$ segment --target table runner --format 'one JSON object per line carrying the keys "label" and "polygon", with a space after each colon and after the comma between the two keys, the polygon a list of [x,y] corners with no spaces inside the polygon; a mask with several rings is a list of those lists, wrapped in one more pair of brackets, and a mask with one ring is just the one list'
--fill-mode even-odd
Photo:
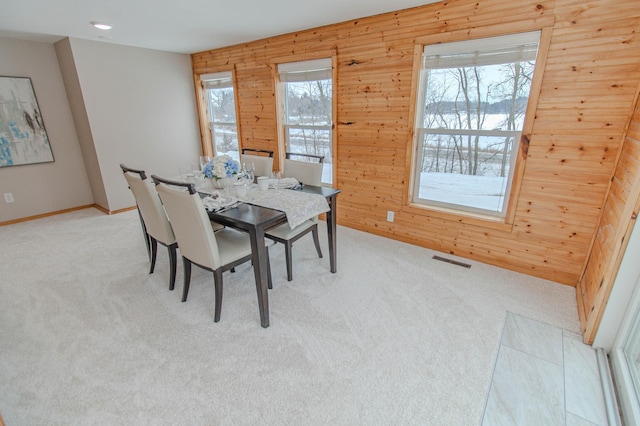
{"label": "table runner", "polygon": [[252,184],[248,188],[246,197],[238,197],[241,201],[259,206],[282,211],[286,214],[288,223],[292,229],[309,219],[330,210],[329,204],[324,196],[317,194],[312,194],[290,189],[269,189],[265,191],[259,190],[256,184]]}
{"label": "table runner", "polygon": [[[260,190],[256,184],[252,184],[247,187],[247,195],[239,198],[233,189],[230,195],[243,202],[284,212],[287,218],[291,230],[305,221],[326,212],[330,210],[329,204],[324,196],[317,194],[312,194],[290,189],[269,189],[265,191]],[[199,187],[198,191],[209,194],[216,193],[223,195],[225,194],[224,190],[218,190],[209,188]]]}

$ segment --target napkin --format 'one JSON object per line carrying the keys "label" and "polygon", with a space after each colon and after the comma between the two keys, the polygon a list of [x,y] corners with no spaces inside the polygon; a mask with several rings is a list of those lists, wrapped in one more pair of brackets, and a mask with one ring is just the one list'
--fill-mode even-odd
{"label": "napkin", "polygon": [[269,179],[269,187],[277,189],[277,188],[284,189],[293,188],[299,185],[299,183],[296,178],[290,177],[288,178],[283,178],[279,181],[276,179]]}
{"label": "napkin", "polygon": [[202,202],[205,207],[208,211],[216,211],[231,205],[237,201],[237,200],[232,197],[228,196],[219,196],[215,198],[209,196],[206,197],[202,198]]}

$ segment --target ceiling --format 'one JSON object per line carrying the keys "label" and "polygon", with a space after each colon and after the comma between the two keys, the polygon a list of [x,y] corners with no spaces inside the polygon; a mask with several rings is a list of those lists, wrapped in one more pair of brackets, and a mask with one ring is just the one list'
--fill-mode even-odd
{"label": "ceiling", "polygon": [[[319,1],[283,0],[59,0],[5,0],[0,8],[0,36],[52,43],[66,37],[79,38],[180,53],[192,53],[255,40],[273,36],[432,3],[439,0],[323,0]],[[108,23],[114,27],[108,31],[97,30],[91,25],[92,21]]]}

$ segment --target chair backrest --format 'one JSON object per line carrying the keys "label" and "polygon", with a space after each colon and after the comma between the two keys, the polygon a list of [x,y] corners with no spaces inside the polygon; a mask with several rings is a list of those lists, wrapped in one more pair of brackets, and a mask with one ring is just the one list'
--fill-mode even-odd
{"label": "chair backrest", "polygon": [[301,161],[289,159],[284,159],[284,175],[287,177],[295,177],[298,181],[308,185],[317,186],[321,186],[323,166],[322,162],[313,162]]}
{"label": "chair backrest", "polygon": [[171,222],[182,256],[197,264],[214,270],[222,266],[217,241],[208,216],[194,184],[173,181],[153,175],[151,177],[155,183],[157,191]]}
{"label": "chair backrest", "polygon": [[166,245],[170,245],[176,242],[175,236],[165,211],[159,198],[154,185],[143,170],[132,169],[122,164],[120,166],[136,201],[137,206],[146,228],[147,233],[160,242]]}
{"label": "chair backrest", "polygon": [[298,160],[302,161],[313,162],[323,163],[325,157],[323,156],[310,154],[306,154],[290,152],[286,152],[285,154],[285,158],[288,159]]}
{"label": "chair backrest", "polygon": [[271,176],[273,169],[273,157],[253,155],[247,154],[241,154],[241,164],[249,165],[249,163],[253,163],[255,167],[255,176]]}
{"label": "chair backrest", "polygon": [[251,148],[242,148],[241,150],[241,154],[246,154],[260,156],[264,156],[273,157],[274,155],[274,151],[270,150]]}

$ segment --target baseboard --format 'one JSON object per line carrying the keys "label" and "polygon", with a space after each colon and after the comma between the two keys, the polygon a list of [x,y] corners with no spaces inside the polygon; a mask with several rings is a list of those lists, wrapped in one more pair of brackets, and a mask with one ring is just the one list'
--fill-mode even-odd
{"label": "baseboard", "polygon": [[95,208],[106,214],[115,214],[124,212],[136,209],[136,206],[126,208],[113,211],[110,211],[101,207],[96,204],[90,204],[67,209],[26,217],[3,222],[0,222],[0,226],[4,226],[37,219],[48,217],[71,212],[85,209],[90,208]]}
{"label": "baseboard", "polygon": [[[131,207],[125,208],[117,210],[111,211],[106,212],[106,213],[111,215],[125,212],[137,209],[136,205]],[[99,210],[103,211],[102,209]]]}

